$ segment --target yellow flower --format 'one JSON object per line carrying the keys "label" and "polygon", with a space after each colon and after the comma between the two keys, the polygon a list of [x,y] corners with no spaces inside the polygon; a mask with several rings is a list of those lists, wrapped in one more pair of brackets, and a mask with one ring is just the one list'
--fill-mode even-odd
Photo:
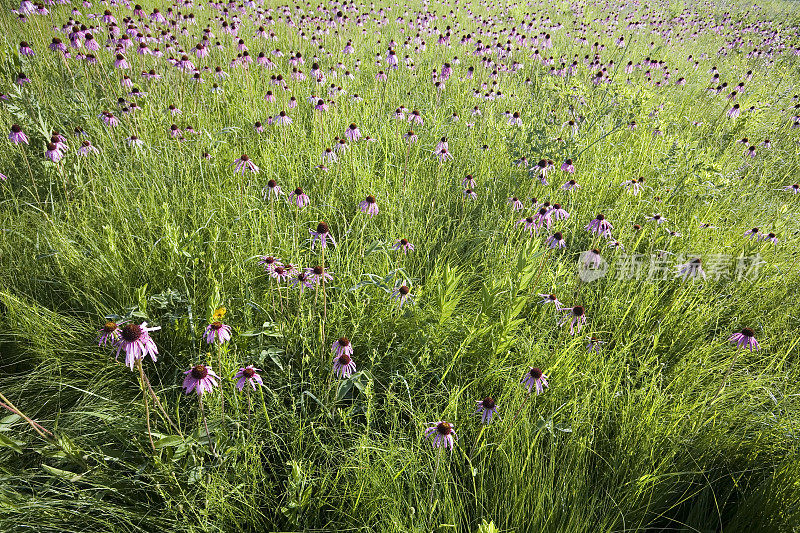
{"label": "yellow flower", "polygon": [[212,319],[212,322],[220,321],[225,316],[226,312],[227,311],[225,307],[221,307],[214,311]]}

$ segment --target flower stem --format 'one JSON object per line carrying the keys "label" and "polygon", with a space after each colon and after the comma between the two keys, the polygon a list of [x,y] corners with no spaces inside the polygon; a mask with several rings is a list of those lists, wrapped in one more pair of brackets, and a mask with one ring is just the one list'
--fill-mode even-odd
{"label": "flower stem", "polygon": [[209,446],[214,456],[217,457],[217,454],[214,447],[210,434],[204,409],[202,398],[202,394],[198,396],[199,400],[199,404],[201,412],[201,416],[203,421],[209,444]]}

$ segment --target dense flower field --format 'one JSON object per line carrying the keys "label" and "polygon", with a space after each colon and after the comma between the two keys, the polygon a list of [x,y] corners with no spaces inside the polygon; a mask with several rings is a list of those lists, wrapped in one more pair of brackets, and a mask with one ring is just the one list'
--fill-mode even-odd
{"label": "dense flower field", "polygon": [[461,532],[796,531],[800,526],[799,319],[792,299],[800,288],[800,14],[791,3],[555,2],[279,3],[275,2],[26,0],[0,13],[0,126],[6,133],[0,162],[0,531],[457,531]]}

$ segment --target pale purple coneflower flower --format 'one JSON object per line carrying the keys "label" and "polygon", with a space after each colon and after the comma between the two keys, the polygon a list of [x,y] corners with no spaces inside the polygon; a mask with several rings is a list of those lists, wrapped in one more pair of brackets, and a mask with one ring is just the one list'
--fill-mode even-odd
{"label": "pale purple coneflower flower", "polygon": [[252,386],[253,390],[257,389],[257,385],[263,385],[263,380],[257,372],[261,370],[251,365],[245,367],[241,367],[233,379],[237,379],[236,386],[241,392],[248,383]]}
{"label": "pale purple coneflower flower", "polygon": [[564,210],[560,204],[556,203],[549,209],[549,216],[554,220],[565,220],[569,217],[569,213],[565,210]]}
{"label": "pale purple coneflower flower", "polygon": [[240,173],[243,177],[245,170],[249,169],[252,173],[258,173],[259,169],[252,161],[247,154],[242,154],[239,158],[234,161],[234,174]]}
{"label": "pale purple coneflower flower", "polygon": [[488,396],[481,400],[476,401],[477,407],[476,414],[480,415],[482,424],[487,424],[491,423],[492,419],[495,415],[497,411],[496,402],[492,397]]}
{"label": "pale purple coneflower flower", "polygon": [[91,154],[99,153],[99,150],[91,144],[91,142],[87,140],[83,140],[81,147],[78,152],[82,156],[87,156]]}
{"label": "pale purple coneflower flower", "polygon": [[334,279],[330,272],[326,270],[322,265],[318,265],[313,267],[308,267],[304,270],[307,276],[308,282],[314,285],[318,285],[325,282]]}
{"label": "pale purple coneflower flower", "polygon": [[601,353],[601,346],[606,343],[597,338],[598,337],[591,336],[587,345],[586,348],[589,353]]}
{"label": "pale purple coneflower flower", "polygon": [[546,240],[546,244],[552,249],[561,249],[566,248],[566,243],[563,237],[562,232],[558,231],[551,236]]}
{"label": "pale purple coneflower flower", "polygon": [[264,200],[278,200],[282,192],[280,187],[274,179],[270,179],[267,184],[263,191],[264,195]]}
{"label": "pale purple coneflower flower", "polygon": [[768,232],[770,233],[763,233],[759,235],[758,240],[759,241],[768,241],[773,243],[774,244],[778,244],[778,240],[776,234],[772,232]]}
{"label": "pale purple coneflower flower", "polygon": [[114,345],[119,339],[121,334],[121,330],[118,324],[112,321],[107,321],[99,331],[98,336],[98,346],[109,344]]}
{"label": "pale purple coneflower flower", "polygon": [[312,239],[311,248],[313,249],[317,241],[319,241],[322,248],[326,248],[329,239],[332,245],[337,245],[333,237],[330,233],[329,227],[327,223],[320,221],[317,226],[316,231],[309,229],[309,233],[312,235]]}
{"label": "pale purple coneflower flower", "polygon": [[754,336],[754,331],[750,328],[745,327],[739,333],[735,333],[729,338],[729,342],[735,343],[737,345],[737,349],[741,349],[743,347],[748,348],[751,352],[759,350],[759,345]]}
{"label": "pale purple coneflower flower", "polygon": [[559,325],[562,326],[569,322],[570,322],[570,335],[574,335],[576,333],[580,333],[581,326],[586,323],[585,311],[583,306],[575,306],[570,308],[562,308],[561,311],[566,311],[565,315]]}
{"label": "pale purple coneflower flower", "polygon": [[21,127],[17,124],[13,124],[10,131],[9,138],[13,144],[19,144],[23,143],[25,144],[29,144],[29,140],[26,134],[22,131]]}
{"label": "pale purple coneflower flower", "polygon": [[559,311],[562,306],[561,302],[557,299],[556,295],[552,294],[538,294],[538,296],[543,299],[538,303],[542,304],[546,304],[550,303],[554,304]]}
{"label": "pale purple coneflower flower", "polygon": [[182,387],[187,395],[194,391],[200,396],[207,392],[211,392],[213,388],[219,385],[218,380],[221,379],[212,369],[210,365],[198,364],[184,372],[185,376]]}
{"label": "pale purple coneflower flower", "polygon": [[599,214],[585,227],[586,231],[592,232],[604,237],[609,237],[611,230],[613,227],[605,218],[603,214]]}
{"label": "pale purple coneflower flower", "polygon": [[583,265],[585,269],[597,269],[600,265],[602,263],[603,259],[598,249],[591,249],[583,254]]}
{"label": "pale purple coneflower flower", "polygon": [[118,357],[121,351],[125,352],[126,365],[132,370],[136,361],[140,360],[149,354],[154,363],[157,359],[158,349],[148,332],[162,329],[157,327],[148,328],[146,321],[139,325],[131,323],[123,325],[120,329],[120,333],[116,342],[117,348],[116,357]]}
{"label": "pale purple coneflower flower", "polygon": [[227,342],[231,339],[232,335],[230,326],[218,321],[214,321],[207,326],[204,333],[204,338],[207,344],[212,344],[216,342],[220,344],[223,344]]}
{"label": "pale purple coneflower flower", "polygon": [[267,273],[272,273],[277,266],[281,266],[281,262],[273,256],[263,256],[259,259],[258,264],[262,266]]}
{"label": "pale purple coneflower flower", "polygon": [[414,132],[413,130],[410,130],[403,136],[404,140],[405,140],[409,142],[409,144],[413,144],[417,142],[418,138],[418,137]]}
{"label": "pale purple coneflower flower", "polygon": [[693,279],[699,276],[703,279],[706,279],[706,274],[702,267],[702,262],[700,258],[695,258],[684,264],[677,266],[677,273],[676,277],[684,279],[692,278]]}
{"label": "pale purple coneflower flower", "polygon": [[362,137],[361,133],[359,129],[355,123],[351,123],[349,127],[345,130],[345,135],[349,140],[353,141],[357,141]]}
{"label": "pale purple coneflower flower", "polygon": [[333,372],[336,377],[342,379],[348,379],[356,370],[356,366],[350,354],[346,353],[342,353],[334,356],[333,361]]}
{"label": "pale purple coneflower flower", "polygon": [[470,189],[474,189],[476,186],[476,182],[472,174],[468,174],[463,178],[462,182],[462,186],[465,188]]}
{"label": "pale purple coneflower flower", "polygon": [[310,198],[306,195],[301,187],[296,187],[289,196],[289,201],[295,203],[298,208],[302,208],[310,203]]}
{"label": "pale purple coneflower flower", "polygon": [[62,159],[64,155],[56,144],[52,143],[48,143],[47,148],[45,152],[45,156],[53,162],[56,163]]}
{"label": "pale purple coneflower flower", "polygon": [[562,191],[563,190],[569,190],[567,191],[578,189],[582,187],[577,183],[577,181],[573,179],[570,179],[561,186]]}
{"label": "pale purple coneflower flower", "polygon": [[442,148],[442,149],[436,152],[435,153],[436,157],[438,158],[440,163],[444,163],[445,162],[453,159],[453,155],[449,152],[447,148]]}
{"label": "pale purple coneflower flower", "polygon": [[760,236],[759,228],[756,227],[749,230],[743,234],[744,236],[749,238],[750,239],[758,239],[759,234]]}
{"label": "pale purple coneflower flower", "polygon": [[546,207],[541,207],[538,211],[534,217],[535,223],[535,228],[538,233],[538,229],[543,227],[548,228],[552,225],[552,220],[550,214],[550,210]]}
{"label": "pale purple coneflower flower", "polygon": [[440,421],[438,422],[432,423],[431,427],[427,428],[424,433],[427,438],[432,438],[432,446],[435,448],[443,447],[448,448],[452,451],[457,436],[452,425],[445,421]]}
{"label": "pale purple coneflower flower", "polygon": [[284,126],[291,125],[293,121],[292,120],[285,111],[281,111],[275,118],[273,122],[276,125],[280,126]]}
{"label": "pale purple coneflower flower", "polygon": [[314,288],[314,284],[309,280],[309,276],[303,271],[299,270],[294,273],[291,279],[291,285],[294,287],[298,287],[301,293],[302,293],[305,288]]}
{"label": "pale purple coneflower flower", "polygon": [[405,285],[401,285],[393,290],[391,297],[394,300],[398,301],[400,309],[404,304],[409,298],[411,289]]}
{"label": "pale purple coneflower flower", "polygon": [[463,194],[465,198],[469,198],[473,200],[477,200],[477,194],[473,189],[469,188],[464,190]]}
{"label": "pale purple coneflower flower", "polygon": [[517,226],[522,225],[524,226],[524,229],[529,230],[531,236],[533,236],[534,230],[536,229],[536,225],[534,217],[530,216],[525,218],[518,220],[516,224]]}
{"label": "pale purple coneflower flower", "polygon": [[415,249],[414,245],[404,238],[400,238],[392,247],[392,250],[402,250],[406,253],[414,251]]}
{"label": "pale purple coneflower flower", "polygon": [[574,167],[572,159],[566,159],[564,163],[562,164],[561,169],[563,171],[572,174],[575,172],[575,167]]}
{"label": "pale purple coneflower flower", "polygon": [[513,197],[508,198],[508,203],[512,208],[512,209],[516,211],[520,210],[524,210],[524,206],[522,202],[520,201],[518,197],[515,196]]}
{"label": "pale purple coneflower flower", "polygon": [[341,337],[332,343],[331,349],[333,354],[336,356],[340,356],[344,354],[349,355],[353,355],[353,350],[352,345],[350,341],[347,337]]}
{"label": "pale purple coneflower flower", "polygon": [[365,200],[361,201],[358,206],[361,212],[369,214],[371,218],[378,214],[379,210],[375,197],[371,195],[367,195]]}
{"label": "pale purple coneflower flower", "polygon": [[666,219],[659,214],[656,214],[652,216],[647,218],[647,221],[653,221],[657,223],[659,225],[667,221],[667,219]]}
{"label": "pale purple coneflower flower", "polygon": [[538,368],[534,367],[530,367],[529,371],[526,373],[520,381],[527,389],[530,394],[535,387],[537,395],[543,393],[545,388],[549,388],[548,377]]}

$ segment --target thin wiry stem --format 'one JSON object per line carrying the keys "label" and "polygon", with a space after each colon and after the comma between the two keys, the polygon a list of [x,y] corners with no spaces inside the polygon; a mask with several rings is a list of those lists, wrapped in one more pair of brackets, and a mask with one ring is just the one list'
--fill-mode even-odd
{"label": "thin wiry stem", "polygon": [[202,399],[202,393],[198,396],[201,415],[208,440],[210,449],[211,449],[213,455],[217,458],[217,453],[216,453],[207,423],[207,419],[204,411],[204,407]]}

